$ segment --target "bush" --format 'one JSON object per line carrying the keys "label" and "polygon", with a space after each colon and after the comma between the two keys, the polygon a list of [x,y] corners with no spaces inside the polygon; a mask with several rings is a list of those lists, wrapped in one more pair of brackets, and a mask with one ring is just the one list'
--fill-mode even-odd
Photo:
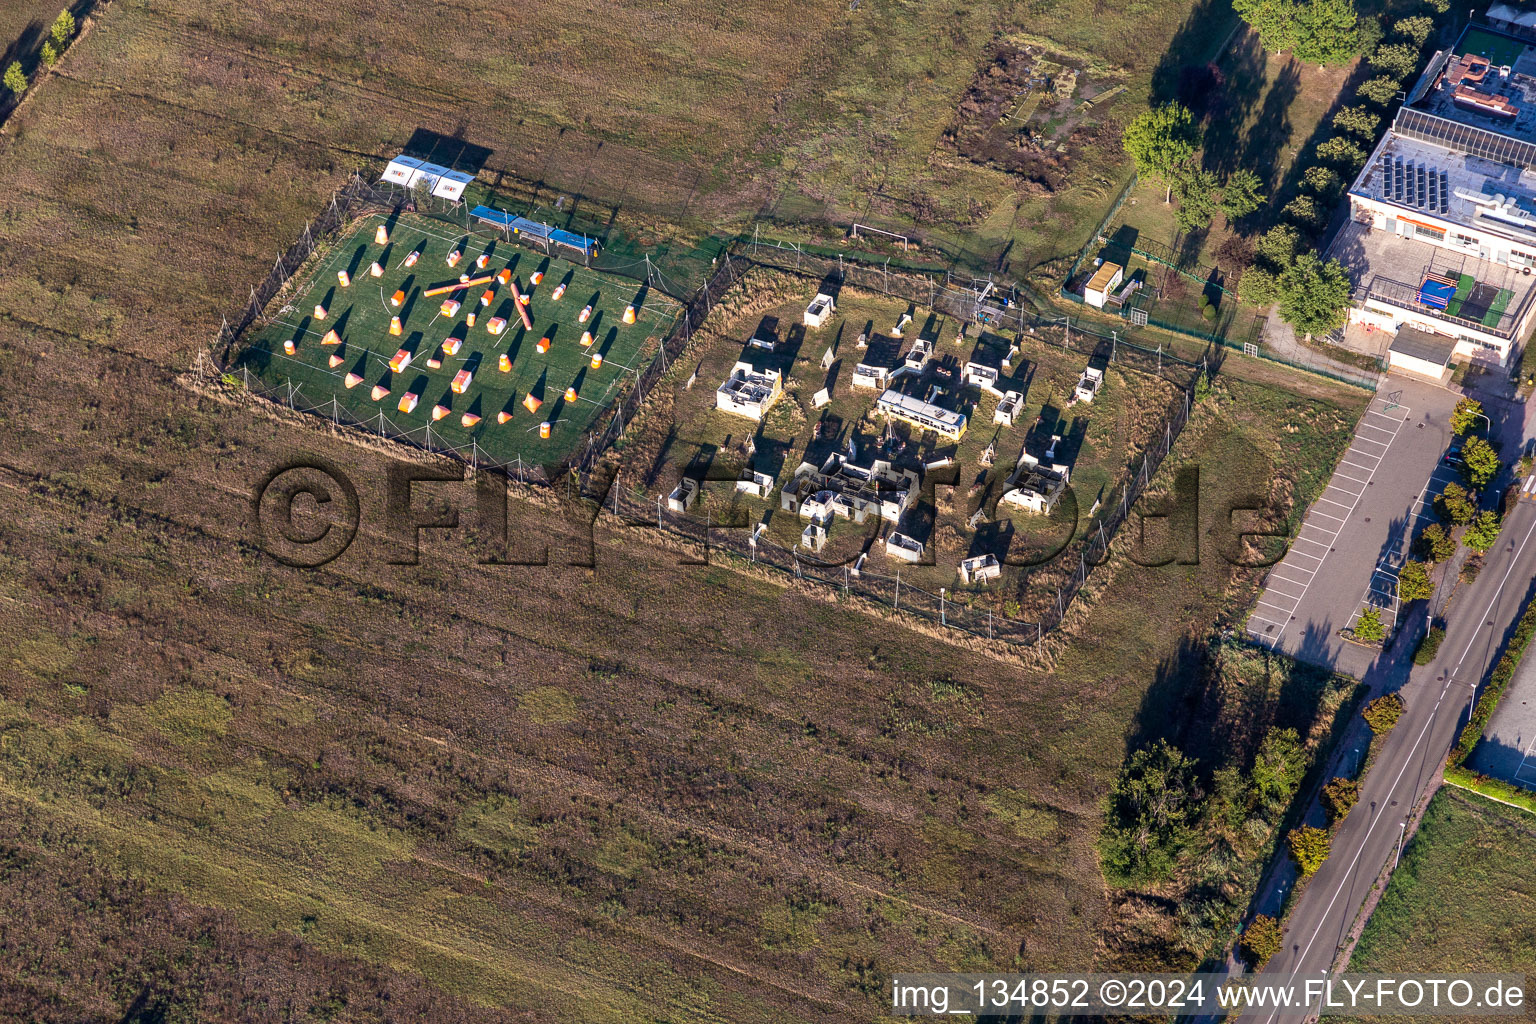
{"label": "bush", "polygon": [[1509,681],[1522,658],[1536,629],[1536,601],[1528,605],[1518,622],[1504,653],[1496,664],[1482,695],[1478,700],[1468,723],[1464,728],[1448,760],[1450,765],[1461,765],[1480,738]]}
{"label": "bush", "polygon": [[1317,827],[1304,825],[1291,831],[1288,835],[1287,840],[1290,853],[1303,877],[1308,877],[1314,874],[1326,859],[1331,849],[1331,837],[1329,833]]}
{"label": "bush", "polygon": [[45,41],[42,45],[40,53],[40,58],[43,65],[49,68],[54,67],[58,59],[58,53],[51,42]]}
{"label": "bush", "polygon": [[1457,578],[1463,583],[1469,584],[1476,581],[1482,567],[1482,561],[1480,556],[1475,555],[1466,560],[1462,565]]}
{"label": "bush", "polygon": [[26,92],[28,83],[20,62],[13,61],[4,72],[3,79],[3,85],[19,99]]}
{"label": "bush", "polygon": [[1407,561],[1399,572],[1398,579],[1398,597],[1401,602],[1408,603],[1416,600],[1427,599],[1433,594],[1434,586],[1430,577],[1428,564],[1421,561]]}
{"label": "bush", "polygon": [[1431,523],[1423,529],[1413,544],[1413,553],[1417,559],[1434,564],[1446,561],[1454,555],[1457,545],[1455,540],[1441,523]]}
{"label": "bush", "polygon": [[1262,803],[1270,807],[1283,807],[1292,798],[1299,787],[1307,767],[1307,758],[1296,730],[1291,728],[1272,729],[1265,737],[1256,756],[1250,777],[1255,794]]}
{"label": "bush", "polygon": [[1208,322],[1214,323],[1217,318],[1218,312],[1217,307],[1208,303],[1203,303],[1200,308],[1201,316]]}
{"label": "bush", "polygon": [[1374,608],[1367,608],[1362,610],[1354,625],[1353,632],[1354,639],[1367,644],[1381,644],[1385,639],[1387,634],[1378,609]]}
{"label": "bush", "polygon": [[1398,693],[1389,693],[1367,703],[1360,713],[1375,735],[1385,735],[1396,725],[1405,710],[1405,703]]}
{"label": "bush", "polygon": [[1160,882],[1170,877],[1177,857],[1188,841],[1191,823],[1198,814],[1200,796],[1196,787],[1194,761],[1161,739],[1151,746],[1134,752],[1113,785],[1106,801],[1106,816],[1099,843],[1102,868],[1107,882],[1122,886]]}
{"label": "bush", "polygon": [[1323,787],[1321,794],[1322,802],[1327,812],[1330,823],[1342,820],[1349,812],[1359,799],[1360,785],[1357,780],[1340,777],[1336,777]]}
{"label": "bush", "polygon": [[1277,920],[1272,916],[1261,914],[1256,916],[1243,933],[1240,946],[1244,959],[1250,970],[1256,971],[1264,967],[1275,954],[1282,948],[1283,940],[1282,930]]}
{"label": "bush", "polygon": [[1412,659],[1414,664],[1420,666],[1427,665],[1433,661],[1444,639],[1445,633],[1443,628],[1432,625],[1422,638],[1416,648]]}
{"label": "bush", "polygon": [[1193,393],[1194,400],[1198,402],[1203,401],[1210,397],[1212,393],[1212,389],[1208,372],[1202,369],[1194,384]]}

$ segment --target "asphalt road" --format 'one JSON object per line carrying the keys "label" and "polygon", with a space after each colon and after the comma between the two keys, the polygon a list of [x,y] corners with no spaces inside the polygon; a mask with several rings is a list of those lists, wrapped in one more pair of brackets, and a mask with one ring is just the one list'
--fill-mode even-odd
{"label": "asphalt road", "polygon": [[[1536,570],[1536,504],[1522,501],[1507,517],[1498,542],[1476,581],[1463,587],[1447,616],[1447,636],[1434,663],[1414,670],[1400,690],[1408,707],[1364,780],[1360,800],[1335,834],[1331,853],[1291,912],[1282,951],[1269,962],[1264,975],[1327,973],[1381,871],[1394,862],[1407,814],[1430,789],[1468,708],[1473,686],[1481,686],[1522,608]],[[1365,681],[1378,683],[1377,692],[1396,690],[1397,678],[1410,669],[1406,650],[1384,652]],[[1399,635],[1411,638],[1420,627],[1417,623]]]}

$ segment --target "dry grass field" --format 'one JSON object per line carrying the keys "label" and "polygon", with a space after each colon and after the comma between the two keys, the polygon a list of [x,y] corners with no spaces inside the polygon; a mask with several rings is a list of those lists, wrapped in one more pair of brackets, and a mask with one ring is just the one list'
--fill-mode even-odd
{"label": "dry grass field", "polygon": [[[617,134],[622,127],[681,148],[705,135],[639,103],[590,103],[618,60],[540,7],[544,37],[492,9],[433,9],[381,4],[330,9],[117,0],[0,135],[0,429],[0,877],[6,881],[0,1012],[37,1021],[257,1020],[862,1021],[877,1017],[882,980],[895,969],[1073,968],[1115,959],[1102,943],[1112,918],[1093,850],[1101,798],[1131,739],[1169,713],[1185,650],[1258,575],[1220,564],[1108,570],[1053,670],[1021,668],[723,568],[678,566],[679,554],[619,527],[599,527],[590,571],[578,511],[513,501],[513,553],[534,561],[548,536],[551,566],[488,566],[456,535],[426,532],[420,565],[404,565],[384,511],[389,455],[278,414],[191,389],[183,379],[196,354],[350,169],[422,123],[480,125],[502,152],[537,159],[568,139],[616,133],[590,179],[622,200],[653,184]],[[1361,399],[1336,390],[1327,402],[1239,383],[1190,429],[1188,457],[1278,480],[1298,500],[1316,487]],[[250,498],[265,474],[297,457],[324,457],[357,482],[364,525],[348,554],[321,570],[290,570],[257,551]],[[741,94],[757,120],[717,113],[720,152],[749,169],[779,150],[774,131],[773,81]],[[710,38],[732,66],[669,77],[659,51],[646,74],[730,106],[734,78],[792,74]],[[726,8],[690,14],[685,28],[762,46],[762,25]],[[548,100],[479,87],[519,62],[542,67]],[[665,39],[670,8],[623,23],[634,34]],[[442,483],[417,487],[417,508],[469,496]],[[431,44],[462,50],[399,54],[396,25]],[[772,8],[777,41],[818,20]],[[558,123],[563,102],[600,112],[593,127]],[[887,66],[873,34],[856,73]],[[842,3],[825,20],[847,33]],[[619,24],[606,4],[588,22]]]}

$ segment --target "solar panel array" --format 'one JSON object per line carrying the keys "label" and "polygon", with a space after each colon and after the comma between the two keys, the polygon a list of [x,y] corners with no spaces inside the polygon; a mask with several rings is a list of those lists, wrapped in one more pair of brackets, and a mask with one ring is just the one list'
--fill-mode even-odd
{"label": "solar panel array", "polygon": [[1434,212],[1447,213],[1450,194],[1448,173],[1423,163],[1383,154],[1380,159],[1381,185],[1382,198]]}
{"label": "solar panel array", "polygon": [[1473,126],[1451,121],[1429,113],[1403,106],[1394,121],[1393,131],[1400,135],[1440,144],[1459,152],[1529,169],[1536,166],[1536,144]]}

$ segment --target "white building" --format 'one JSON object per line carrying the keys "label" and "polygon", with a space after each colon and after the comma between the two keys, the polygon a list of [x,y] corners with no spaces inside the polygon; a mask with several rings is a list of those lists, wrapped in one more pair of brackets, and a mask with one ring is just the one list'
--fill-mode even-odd
{"label": "white building", "polygon": [[1104,383],[1104,369],[1088,366],[1082,373],[1074,391],[1074,397],[1078,400],[1090,404]]}
{"label": "white building", "polygon": [[922,542],[908,535],[892,530],[885,539],[885,550],[888,557],[914,564],[920,562],[924,554],[924,546]]}
{"label": "white building", "polygon": [[1536,52],[1528,42],[1475,26],[1464,33],[1456,48],[1436,54],[1349,191],[1351,225],[1338,236],[1330,252],[1348,267],[1356,285],[1351,321],[1392,332],[1406,325],[1455,340],[1454,356],[1502,364],[1536,321],[1536,70]]}
{"label": "white building", "polygon": [[851,382],[852,387],[883,390],[888,386],[890,372],[889,368],[862,363],[858,363],[854,369]]}
{"label": "white building", "polygon": [[1047,515],[1051,513],[1065,490],[1069,481],[1070,471],[1068,466],[1054,461],[1056,447],[1062,438],[1053,436],[1051,445],[1040,459],[1025,451],[1021,452],[1020,459],[1005,485],[1007,489],[999,500],[1001,504],[1013,505],[1034,513]]}
{"label": "white building", "polygon": [[1001,578],[1001,565],[993,554],[988,553],[965,558],[959,563],[958,572],[962,584],[982,583]]}
{"label": "white building", "polygon": [[716,404],[718,409],[759,422],[782,393],[782,374],[776,370],[757,370],[747,361],[738,361],[726,381],[717,389]]}
{"label": "white building", "polygon": [[920,374],[933,355],[933,344],[922,337],[915,339],[911,347],[905,355],[903,361],[904,368],[908,371]]}
{"label": "white building", "polygon": [[1022,410],[1024,397],[1020,392],[1010,390],[1006,392],[994,411],[994,424],[1011,427]]}
{"label": "white building", "polygon": [[1105,261],[1097,269],[1085,287],[1084,292],[1085,303],[1096,308],[1103,308],[1113,290],[1123,278],[1124,267],[1117,263]]}
{"label": "white building", "polygon": [[840,516],[862,524],[872,515],[895,524],[916,499],[921,481],[920,475],[912,469],[896,469],[889,460],[875,459],[866,464],[859,464],[835,452],[820,469],[809,463],[802,463],[781,493],[781,508],[787,512],[814,519]]}
{"label": "white building", "polygon": [[687,513],[699,495],[700,490],[698,482],[691,478],[683,478],[668,496],[667,503],[670,511],[680,514]]}
{"label": "white building", "polygon": [[890,418],[924,430],[929,430],[950,440],[957,441],[963,437],[967,427],[967,418],[964,413],[947,409],[895,390],[886,390],[876,402],[876,411]]}
{"label": "white building", "polygon": [[806,327],[819,328],[823,326],[836,310],[835,301],[832,295],[819,292],[805,309],[803,322]]}

